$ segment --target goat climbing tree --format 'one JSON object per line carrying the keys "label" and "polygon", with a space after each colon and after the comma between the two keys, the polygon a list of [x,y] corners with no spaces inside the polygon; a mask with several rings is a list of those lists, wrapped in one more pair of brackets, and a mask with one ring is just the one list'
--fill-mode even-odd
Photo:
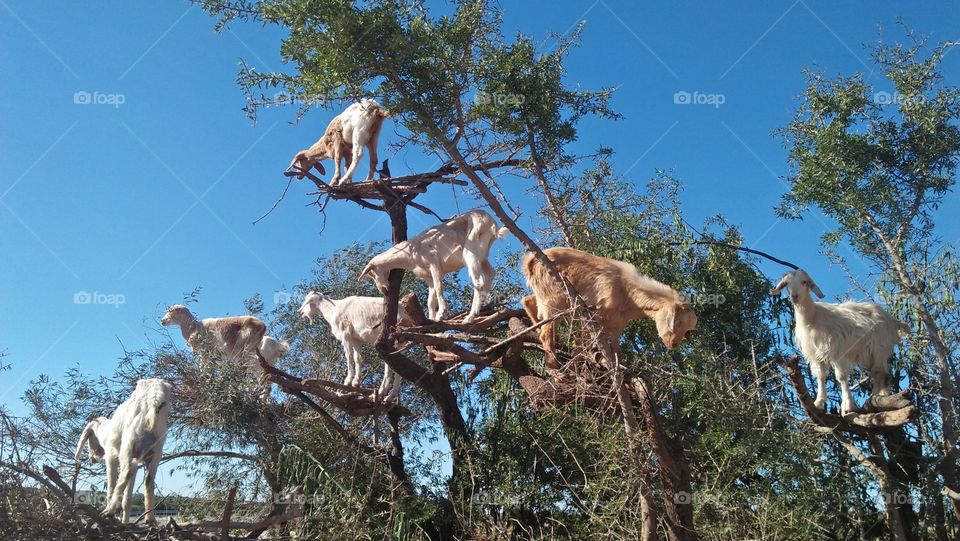
{"label": "goat climbing tree", "polygon": [[[689,469],[680,446],[665,433],[649,383],[639,376],[626,374],[612,342],[601,332],[590,309],[537,246],[506,212],[476,171],[523,165],[514,160],[474,165],[466,163],[462,161],[435,172],[330,187],[308,171],[287,171],[306,175],[317,187],[318,204],[324,209],[329,200],[350,200],[363,208],[386,212],[390,218],[393,244],[407,240],[407,210],[409,206],[436,216],[432,210],[412,201],[432,183],[466,184],[453,177],[459,172],[471,179],[504,224],[551,269],[555,278],[575,300],[567,314],[579,318],[588,337],[576,351],[567,352],[564,371],[544,376],[531,369],[521,353],[525,351],[543,352],[531,331],[540,325],[530,323],[521,309],[499,308],[466,325],[461,314],[447,321],[429,321],[413,293],[401,298],[402,269],[392,270],[385,298],[385,313],[377,352],[395,372],[432,398],[452,451],[452,490],[465,485],[459,474],[469,456],[471,439],[447,374],[461,365],[473,366],[473,375],[486,368],[503,370],[518,382],[534,408],[576,403],[604,414],[619,410],[630,447],[623,451],[641,471],[647,471],[646,448],[655,455],[656,474],[662,486],[663,520],[671,540],[696,539],[690,502],[692,492]],[[284,391],[303,400],[322,413],[326,423],[336,422],[303,393],[308,393],[352,415],[385,413],[393,417],[404,413],[403,407],[378,403],[372,390],[356,390],[317,380],[300,380],[264,364],[264,369]],[[657,539],[658,510],[651,485],[636,487],[644,525],[644,539]],[[403,486],[408,486],[398,440],[387,454],[390,470]],[[430,360],[430,368],[422,367],[401,352],[410,342],[424,347]],[[415,325],[402,328],[396,326],[400,303]],[[333,430],[346,438],[350,437],[338,423]],[[346,393],[330,393],[333,388]],[[643,477],[650,481],[652,471]]]}
{"label": "goat climbing tree", "polygon": [[[592,374],[591,380],[602,402],[609,399],[622,416],[629,446],[623,454],[641,472],[653,466],[660,475],[664,516],[671,539],[694,539],[690,478],[684,454],[660,427],[657,402],[644,381],[625,371],[610,340],[601,335],[581,297],[555,270],[530,235],[518,227],[499,192],[495,176],[507,172],[515,178],[533,178],[549,199],[550,185],[581,158],[567,149],[577,138],[576,125],[583,116],[618,117],[607,105],[613,90],[585,91],[567,86],[562,78],[564,58],[577,43],[579,31],[556,37],[556,46],[543,54],[525,35],[505,44],[501,34],[501,18],[495,3],[481,1],[456,3],[451,16],[431,18],[419,2],[390,2],[344,8],[336,1],[284,5],[269,3],[252,5],[238,0],[203,2],[207,10],[227,21],[236,18],[257,19],[290,29],[282,49],[297,70],[293,73],[262,73],[243,69],[239,78],[249,96],[247,112],[255,116],[258,107],[273,102],[254,93],[282,84],[286,93],[303,104],[328,103],[374,95],[404,132],[403,141],[449,165],[435,173],[464,177],[497,218],[544,265],[572,299],[573,317],[582,323],[593,347],[573,354],[566,366]],[[444,323],[430,322],[427,329],[395,329],[402,272],[391,274],[383,332],[377,347],[385,363],[432,398],[453,450],[454,486],[471,441],[444,369],[452,363],[498,366],[517,379],[535,404],[578,399],[586,393],[583,381],[545,378],[526,366],[513,341],[483,353],[465,346],[496,335],[498,343],[508,333],[512,318],[517,332],[527,327],[520,314],[505,314],[482,333],[472,330],[459,340]],[[389,213],[394,243],[407,237],[406,208],[419,208],[413,199],[432,182],[413,174],[402,183],[394,179],[334,188],[318,184],[318,191],[333,199],[349,199],[363,207]],[[644,539],[654,539],[657,507],[653,504],[651,486],[636,486],[645,523]],[[431,368],[422,368],[397,350],[401,343],[414,341],[430,348]],[[498,171],[497,164],[513,164]]]}

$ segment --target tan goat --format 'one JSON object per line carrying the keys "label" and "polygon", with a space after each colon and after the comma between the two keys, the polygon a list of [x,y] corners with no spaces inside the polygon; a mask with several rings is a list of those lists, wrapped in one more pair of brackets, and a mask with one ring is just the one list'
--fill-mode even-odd
{"label": "tan goat", "polygon": [[[266,326],[262,320],[253,316],[244,316],[197,319],[185,305],[171,305],[160,321],[163,326],[179,326],[184,339],[194,352],[204,360],[205,350],[212,347],[234,362],[244,362],[252,373],[259,372],[258,360],[262,358],[273,367],[276,363],[278,358],[289,349],[289,344],[278,341],[266,335]],[[261,397],[265,399],[269,397],[271,386],[270,381],[264,381]]]}
{"label": "tan goat", "polygon": [[[596,256],[572,248],[556,247],[543,250],[559,271],[574,287],[587,304],[594,308],[604,332],[619,349],[619,336],[631,320],[646,318],[653,319],[663,343],[670,348],[676,348],[697,326],[697,317],[682,295],[668,286],[641,274],[634,266],[620,261]],[[534,294],[523,298],[524,308],[534,324],[569,308],[570,300],[563,288],[548,273],[545,267],[530,253],[522,261],[522,270]],[[559,368],[555,346],[555,320],[540,327],[539,335],[546,354],[546,366],[552,369]]]}

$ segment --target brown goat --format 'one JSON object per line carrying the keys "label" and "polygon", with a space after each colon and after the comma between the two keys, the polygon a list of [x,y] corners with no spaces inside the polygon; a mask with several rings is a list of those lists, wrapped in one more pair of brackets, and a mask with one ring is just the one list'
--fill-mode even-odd
{"label": "brown goat", "polygon": [[[641,274],[633,265],[615,260],[596,256],[572,248],[556,247],[543,250],[557,269],[572,285],[588,305],[594,308],[603,331],[619,349],[619,336],[631,320],[646,318],[653,319],[663,343],[670,348],[676,348],[696,327],[698,318],[682,295],[668,286]],[[544,266],[530,253],[522,261],[522,270],[534,295],[524,297],[523,306],[531,319],[535,324],[570,307],[570,300],[563,288],[549,274]],[[540,327],[539,336],[546,354],[546,367],[553,369],[559,368],[555,346],[555,320]]]}

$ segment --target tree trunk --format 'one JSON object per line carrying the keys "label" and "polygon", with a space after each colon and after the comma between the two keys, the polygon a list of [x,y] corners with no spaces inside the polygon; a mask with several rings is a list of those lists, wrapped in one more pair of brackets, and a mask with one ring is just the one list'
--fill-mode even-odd
{"label": "tree trunk", "polygon": [[[385,300],[385,314],[383,324],[384,331],[376,345],[378,352],[384,361],[403,378],[411,382],[428,394],[433,400],[438,412],[440,421],[452,452],[452,464],[451,489],[460,485],[459,476],[465,470],[462,466],[469,457],[469,448],[470,436],[448,377],[444,375],[443,365],[437,366],[436,362],[429,371],[398,352],[399,344],[395,338],[401,283],[405,272],[400,269],[394,269],[389,276],[389,285]],[[387,198],[385,204],[392,226],[392,240],[394,244],[407,240],[407,228],[406,205],[402,200]]]}
{"label": "tree trunk", "polygon": [[[939,325],[924,303],[904,260],[897,249],[886,237],[869,215],[864,217],[885,249],[892,265],[897,282],[902,290],[908,294],[922,324],[926,330],[939,364],[939,378],[940,390],[939,397],[943,442],[943,460],[938,462],[938,469],[947,488],[954,491],[958,490],[956,469],[958,456],[957,452],[956,413],[953,404],[954,390],[950,370],[950,352],[943,339]],[[951,506],[956,519],[960,519],[960,501],[950,498]]]}
{"label": "tree trunk", "polygon": [[[693,525],[692,496],[689,467],[679,447],[667,438],[660,425],[658,411],[653,398],[646,394],[644,386],[644,394],[637,394],[646,424],[652,450],[657,457],[662,479],[663,495],[669,534],[671,541],[692,541],[698,539]],[[470,166],[456,147],[447,140],[445,149],[452,160],[471,181],[497,217],[544,266],[549,274],[564,290],[571,300],[570,305],[579,315],[592,313],[571,283],[563,277],[534,241],[510,217],[490,189]],[[584,319],[584,326],[595,337],[604,362],[609,367],[619,366],[609,339],[603,337],[599,327],[589,319]],[[634,380],[633,387],[638,388]]]}
{"label": "tree trunk", "polygon": [[698,537],[693,526],[693,494],[689,466],[679,446],[663,431],[658,408],[654,398],[650,392],[650,385],[640,375],[625,379],[625,383],[633,388],[646,426],[650,446],[656,456],[663,492],[662,496],[669,539],[673,541],[695,541]]}

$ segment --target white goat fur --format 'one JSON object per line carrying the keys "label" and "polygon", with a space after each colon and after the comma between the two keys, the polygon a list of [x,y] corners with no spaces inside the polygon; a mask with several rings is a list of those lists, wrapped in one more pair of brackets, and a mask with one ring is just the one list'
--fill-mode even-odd
{"label": "white goat fur", "polygon": [[[297,154],[291,164],[304,171],[315,166],[322,174],[326,173],[319,161],[328,158],[333,158],[335,162],[335,170],[330,185],[337,185],[349,183],[361,157],[363,148],[368,149],[370,169],[366,180],[372,180],[378,162],[377,145],[383,122],[387,115],[376,101],[369,99],[365,99],[353,104],[332,120],[320,140],[310,148]],[[345,159],[346,170],[340,178],[340,158]],[[297,178],[303,178],[301,173]]]}
{"label": "white goat fur", "polygon": [[856,302],[828,303],[812,301],[811,290],[821,299],[824,295],[804,270],[797,270],[786,273],[770,294],[777,295],[786,287],[794,306],[796,325],[795,333],[798,347],[808,363],[818,385],[815,405],[823,411],[827,401],[826,380],[828,368],[832,367],[841,390],[841,413],[846,414],[856,409],[847,378],[856,366],[868,372],[872,385],[871,396],[888,394],[888,364],[901,333],[907,331],[907,327],[892,317],[877,304]]}
{"label": "white goat fur", "polygon": [[[604,332],[613,342],[615,347],[619,347],[619,337],[629,321],[642,318],[653,319],[663,343],[670,348],[676,348],[696,327],[698,318],[682,294],[668,286],[642,274],[633,265],[612,259],[600,257],[573,248],[555,247],[546,249],[544,253],[562,276],[568,280],[587,304],[595,309],[598,321]],[[524,297],[522,302],[528,315],[535,324],[569,308],[570,300],[564,289],[548,272],[544,265],[531,254],[526,254],[520,266],[534,295]],[[546,354],[545,360],[548,368],[559,368],[555,347],[555,320],[540,327],[539,335]]]}
{"label": "white goat fur", "polygon": [[[172,305],[166,312],[160,321],[163,326],[176,325],[180,327],[183,338],[195,353],[202,356],[205,346],[215,348],[233,361],[245,362],[250,370],[255,373],[259,371],[256,360],[263,357],[270,366],[275,366],[277,359],[290,348],[285,342],[280,342],[266,335],[266,326],[260,319],[253,316],[245,316],[197,319],[185,305]],[[270,395],[271,383],[265,382],[261,396],[265,398]],[[270,351],[263,351],[265,346]]]}
{"label": "white goat fur", "polygon": [[122,522],[128,521],[137,467],[142,463],[146,468],[144,487],[144,502],[148,522],[155,522],[154,511],[154,499],[155,479],[167,432],[172,394],[171,384],[161,379],[146,379],[137,381],[136,386],[130,397],[117,408],[111,418],[100,417],[88,423],[82,433],[76,449],[75,459],[79,461],[86,444],[91,462],[103,461],[106,467],[108,503],[104,510],[105,516],[114,513],[122,498]]}
{"label": "white goat fur", "polygon": [[[329,323],[333,336],[342,344],[347,366],[347,374],[343,385],[358,387],[362,380],[361,366],[363,361],[361,353],[362,344],[374,346],[381,334],[385,310],[383,298],[351,296],[338,300],[333,299],[323,293],[311,291],[306,297],[300,309],[300,314],[311,322],[319,314]],[[401,378],[395,374],[388,364],[384,363],[384,372],[377,396],[386,396],[387,401],[395,401],[399,394]]]}
{"label": "white goat fur", "polygon": [[482,210],[473,210],[430,228],[372,258],[359,277],[370,276],[380,291],[386,295],[389,274],[392,269],[404,269],[428,284],[428,310],[430,319],[441,321],[447,312],[447,306],[443,296],[443,276],[466,267],[474,288],[474,296],[470,311],[464,322],[469,323],[476,318],[492,287],[495,271],[488,260],[491,244],[498,238],[503,238],[508,232],[506,227],[498,229],[492,217]]}

